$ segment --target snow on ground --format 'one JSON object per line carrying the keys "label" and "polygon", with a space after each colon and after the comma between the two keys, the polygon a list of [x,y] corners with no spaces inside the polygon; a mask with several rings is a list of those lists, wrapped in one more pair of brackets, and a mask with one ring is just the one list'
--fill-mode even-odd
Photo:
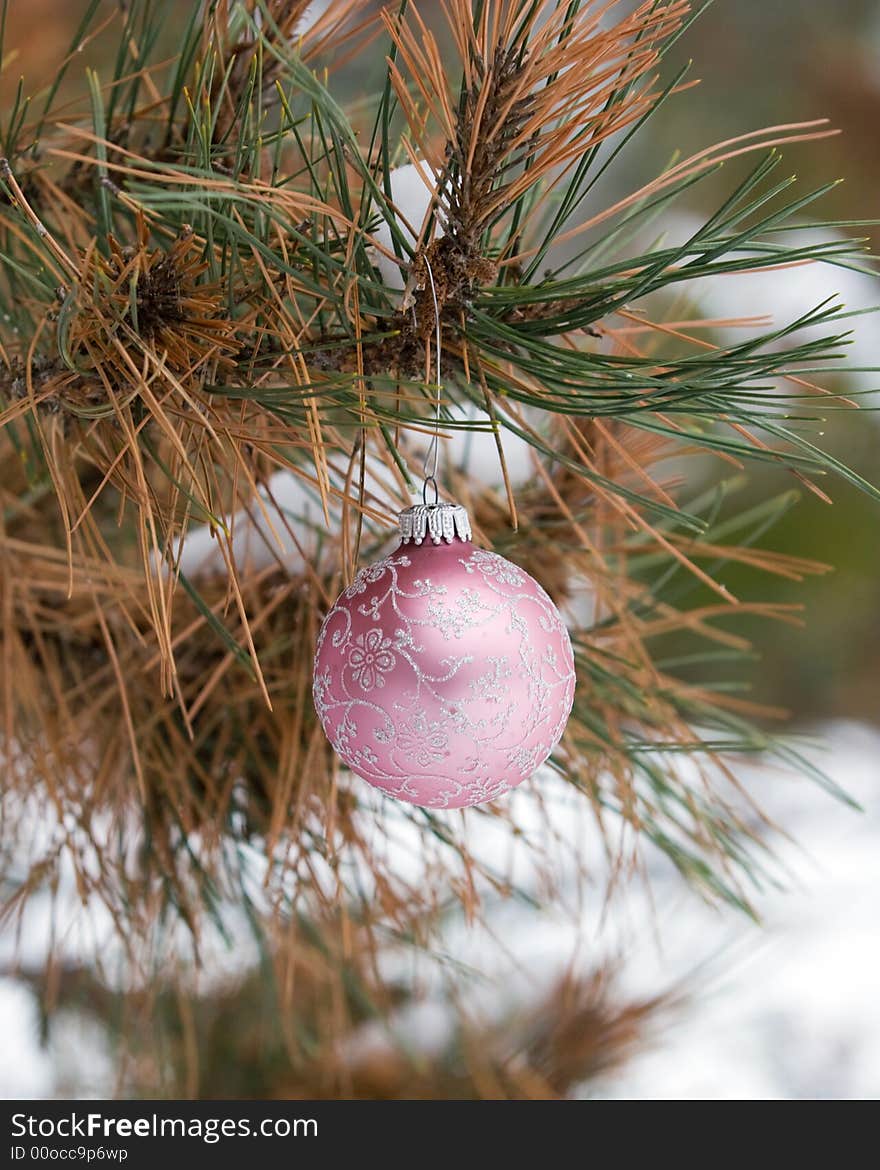
{"label": "snow on ground", "polygon": [[761,929],[740,925],[672,895],[666,907],[658,889],[660,952],[649,948],[626,968],[630,985],[655,990],[658,979],[673,980],[704,961],[707,969],[696,981],[697,994],[690,1007],[662,1037],[655,1050],[636,1059],[606,1091],[608,1096],[658,1098],[876,1098],[880,1090],[880,735],[848,723],[828,729],[828,772],[864,806],[861,815],[833,802],[812,784],[786,782],[767,793],[766,803],[795,841],[780,851],[793,872],[788,890],[769,893],[758,902],[764,919]]}
{"label": "snow on ground", "polygon": [[[492,1015],[541,988],[575,960],[588,969],[604,957],[622,957],[623,990],[636,995],[684,985],[689,998],[647,1050],[597,1090],[606,1098],[869,1098],[880,1095],[880,1009],[877,996],[880,947],[880,733],[855,725],[839,724],[826,729],[822,765],[864,807],[862,814],[838,803],[809,781],[756,773],[750,777],[766,808],[793,837],[777,849],[790,874],[787,889],[766,891],[757,901],[765,922],[759,928],[730,911],[711,909],[694,896],[660,858],[651,867],[651,901],[639,884],[621,892],[603,917],[599,883],[593,901],[575,919],[562,905],[528,917],[509,902],[492,915],[492,932],[456,924],[445,937],[445,951],[453,962],[482,973],[467,990],[474,1012]],[[53,1053],[40,1048],[37,1009],[29,992],[12,979],[0,979],[0,1097],[72,1095],[71,1023]],[[100,1037],[76,1034],[76,1048],[86,1056],[84,1078],[76,1092],[112,1092],[112,1069]],[[442,1042],[445,1025],[439,996],[400,1021],[397,1031],[429,1050]],[[598,849],[581,822],[571,829],[584,850]],[[498,827],[488,823],[487,852],[502,849]],[[486,818],[470,822],[481,835]],[[375,1043],[377,1035],[366,1033],[359,1043]],[[400,957],[389,962],[402,975]]]}

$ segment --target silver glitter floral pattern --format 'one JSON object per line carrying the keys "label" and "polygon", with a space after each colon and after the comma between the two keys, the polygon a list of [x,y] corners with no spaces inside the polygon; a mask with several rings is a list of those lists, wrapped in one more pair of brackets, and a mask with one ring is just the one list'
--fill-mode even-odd
{"label": "silver glitter floral pattern", "polygon": [[537,771],[561,738],[572,706],[575,682],[574,659],[566,628],[552,600],[524,570],[494,553],[461,540],[446,544],[404,545],[394,554],[360,571],[329,612],[318,637],[313,690],[316,711],[333,747],[349,769],[392,796],[431,808],[457,808],[495,799]]}
{"label": "silver glitter floral pattern", "polygon": [[373,628],[355,638],[348,652],[348,664],[351,669],[352,679],[359,684],[363,691],[369,691],[385,685],[384,675],[393,670],[396,660],[395,655],[390,651],[391,639],[384,636],[381,629]]}

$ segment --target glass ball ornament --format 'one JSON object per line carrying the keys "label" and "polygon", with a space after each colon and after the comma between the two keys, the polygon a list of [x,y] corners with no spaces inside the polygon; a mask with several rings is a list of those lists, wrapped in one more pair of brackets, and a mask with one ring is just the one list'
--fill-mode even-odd
{"label": "glass ball ornament", "polygon": [[528,573],[496,553],[473,546],[467,512],[457,504],[439,503],[412,506],[400,514],[400,545],[392,554],[361,570],[328,612],[318,635],[312,693],[318,717],[334,750],[349,769],[390,796],[427,808],[461,808],[492,800],[529,778],[558,745],[571,711],[575,687],[574,659],[568,631],[553,601]]}

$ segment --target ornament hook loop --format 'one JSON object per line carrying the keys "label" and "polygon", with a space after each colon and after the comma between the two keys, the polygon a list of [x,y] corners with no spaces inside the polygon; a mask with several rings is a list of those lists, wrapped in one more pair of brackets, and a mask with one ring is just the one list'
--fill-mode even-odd
{"label": "ornament hook loop", "polygon": [[[439,502],[439,488],[434,474],[425,476],[422,488],[422,496],[423,504],[427,507],[436,506]],[[434,496],[433,500],[428,500],[429,488],[433,489]]]}
{"label": "ornament hook loop", "polygon": [[[434,369],[436,388],[434,407],[433,431],[423,464],[423,472],[424,480],[422,492],[424,502],[427,506],[427,490],[429,484],[433,484],[435,495],[435,505],[439,500],[439,493],[436,479],[439,463],[439,448],[441,417],[441,391],[440,374],[442,337],[441,332],[440,312],[433,272],[430,261],[426,254],[424,260],[429,281],[435,317],[435,346]],[[430,378],[430,347],[428,347],[426,377],[427,382]]]}

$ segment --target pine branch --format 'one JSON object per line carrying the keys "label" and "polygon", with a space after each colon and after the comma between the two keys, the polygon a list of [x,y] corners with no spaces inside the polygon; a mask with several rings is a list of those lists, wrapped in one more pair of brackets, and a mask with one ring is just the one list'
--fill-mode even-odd
{"label": "pine branch", "polygon": [[[830,188],[798,193],[791,178],[778,179],[779,147],[830,134],[824,121],[774,127],[695,153],[605,207],[595,203],[596,185],[632,140],[686,88],[683,74],[663,83],[664,56],[689,21],[685,2],[649,3],[612,21],[596,3],[455,0],[445,13],[448,54],[411,4],[377,24],[360,4],[335,4],[301,40],[293,34],[305,6],[257,3],[192,8],[170,67],[159,57],[161,5],[139,0],[117,15],[118,55],[86,76],[76,104],[56,108],[57,84],[35,108],[20,93],[3,128],[0,303],[3,647],[5,736],[22,755],[7,782],[7,808],[31,791],[77,826],[54,854],[34,858],[9,912],[52,883],[67,849],[79,879],[101,896],[117,922],[173,906],[195,935],[249,891],[248,849],[265,858],[271,911],[283,918],[302,897],[336,913],[340,896],[373,933],[442,911],[423,890],[400,879],[374,842],[375,824],[337,773],[311,711],[309,682],[316,622],[356,559],[381,550],[395,506],[407,503],[432,411],[425,345],[436,323],[426,265],[436,277],[443,345],[444,442],[481,431],[526,446],[533,470],[527,485],[499,492],[450,467],[450,485],[472,509],[481,539],[534,569],[569,613],[577,644],[580,701],[554,765],[601,819],[621,819],[649,839],[706,893],[750,910],[749,881],[771,865],[754,812],[738,790],[729,758],[747,752],[794,760],[724,673],[752,648],[727,626],[744,615],[796,621],[793,611],[732,598],[718,580],[726,562],[798,579],[821,567],[757,550],[756,542],[791,501],[766,501],[737,520],[668,479],[669,459],[708,454],[739,470],[748,463],[781,466],[811,492],[835,475],[876,496],[877,490],[810,439],[826,410],[850,406],[840,381],[826,395],[811,380],[839,368],[852,321],[832,297],[796,321],[753,321],[749,340],[719,340],[721,325],[669,306],[672,293],[698,301],[702,281],[789,266],[872,267],[843,222],[817,242],[813,206]],[[359,52],[383,29],[388,59],[372,105],[344,109],[323,66],[329,49]],[[757,156],[713,214],[683,242],[652,239],[656,223],[720,169]],[[450,822],[406,812],[404,827],[486,889],[509,889],[507,877],[474,860]],[[437,189],[412,239],[391,177],[401,123],[410,153],[428,161]],[[181,559],[196,523],[212,533],[219,558],[213,574],[189,573]],[[409,284],[399,299],[374,264],[383,220]],[[237,553],[240,526],[263,524],[274,561],[256,570]],[[687,683],[657,648],[670,633],[682,634],[701,681]],[[308,504],[289,517],[270,506],[276,472],[301,485]],[[113,824],[94,879],[94,822]],[[333,896],[313,871],[318,856],[340,877]],[[93,4],[77,37],[86,45],[97,29]],[[701,768],[698,786],[678,766],[683,752]],[[576,607],[578,589],[594,598],[590,621]],[[294,568],[280,553],[285,537],[298,549]],[[141,869],[126,869],[135,840]]]}

